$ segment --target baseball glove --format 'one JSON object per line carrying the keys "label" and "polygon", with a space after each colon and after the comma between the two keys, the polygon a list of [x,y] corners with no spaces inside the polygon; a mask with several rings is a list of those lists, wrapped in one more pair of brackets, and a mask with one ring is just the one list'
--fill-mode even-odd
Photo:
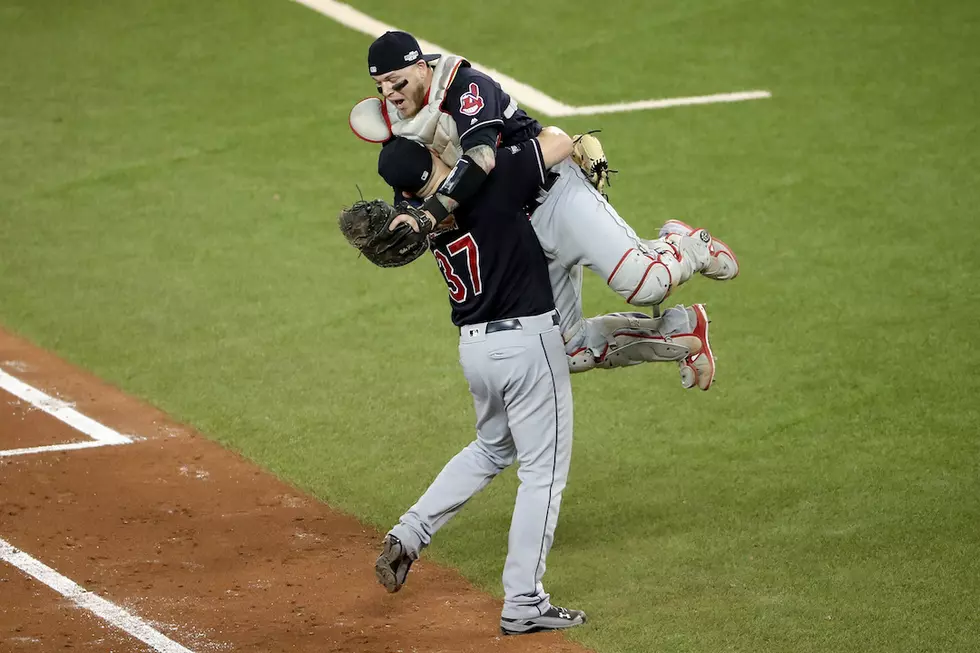
{"label": "baseball glove", "polygon": [[597,191],[605,196],[605,190],[610,184],[610,175],[619,171],[609,168],[608,161],[600,141],[592,135],[601,130],[594,130],[583,134],[573,136],[573,144],[572,159],[583,171],[587,178]]}
{"label": "baseball glove", "polygon": [[[432,221],[423,211],[404,202],[400,203],[395,207],[380,199],[369,201],[361,200],[341,212],[338,221],[340,229],[349,243],[358,250],[371,262],[380,267],[400,267],[412,262],[423,254],[428,247],[428,235],[432,230]],[[415,232],[406,224],[401,224],[392,231],[388,228],[394,218],[402,214],[408,214],[415,218],[420,228],[419,232]]]}

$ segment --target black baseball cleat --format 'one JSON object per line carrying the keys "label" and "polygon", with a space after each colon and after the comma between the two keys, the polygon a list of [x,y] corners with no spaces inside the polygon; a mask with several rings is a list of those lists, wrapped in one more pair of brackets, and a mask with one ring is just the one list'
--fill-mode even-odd
{"label": "black baseball cleat", "polygon": [[586,623],[586,614],[579,610],[572,610],[552,605],[543,615],[528,619],[515,619],[501,618],[500,627],[503,635],[515,635],[566,629]]}
{"label": "black baseball cleat", "polygon": [[375,567],[376,577],[379,583],[384,586],[390,594],[399,591],[404,584],[410,568],[416,558],[412,556],[398,538],[389,534],[384,539],[382,552],[376,561]]}

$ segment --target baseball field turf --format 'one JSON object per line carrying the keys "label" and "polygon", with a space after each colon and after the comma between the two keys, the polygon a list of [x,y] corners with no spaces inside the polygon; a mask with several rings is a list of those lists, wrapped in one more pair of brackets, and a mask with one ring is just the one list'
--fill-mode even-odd
{"label": "baseball field turf", "polygon": [[[710,392],[683,391],[672,365],[648,366],[575,376],[575,442],[569,483],[545,582],[557,603],[587,610],[591,622],[567,635],[600,652],[964,652],[980,650],[980,266],[980,2],[690,1],[420,3],[356,0],[357,9],[491,66],[568,103],[585,105],[752,89],[771,90],[771,100],[543,120],[574,134],[597,127],[617,175],[610,198],[638,232],[649,237],[669,217],[708,227],[737,251],[742,274],[729,284],[695,278],[674,296],[677,303],[706,302],[719,366]],[[384,530],[412,503],[449,457],[472,438],[473,406],[459,367],[444,282],[429,259],[397,271],[377,269],[355,255],[336,229],[336,212],[359,197],[390,195],[375,172],[377,148],[355,139],[346,123],[350,105],[375,91],[364,64],[369,38],[289,0],[0,1],[0,324],[157,406],[332,505]],[[510,470],[444,529],[427,553],[498,596],[516,477]],[[623,301],[587,272],[586,314],[622,310]]]}

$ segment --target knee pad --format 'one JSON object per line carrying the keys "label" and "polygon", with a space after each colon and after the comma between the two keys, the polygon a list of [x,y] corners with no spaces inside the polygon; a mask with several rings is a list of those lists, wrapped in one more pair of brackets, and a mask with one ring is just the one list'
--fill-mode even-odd
{"label": "knee pad", "polygon": [[639,306],[646,306],[659,304],[665,300],[673,289],[674,284],[671,269],[672,264],[676,267],[676,259],[671,252],[647,251],[634,248],[626,252],[607,280],[607,285],[616,292],[626,299],[628,303]]}

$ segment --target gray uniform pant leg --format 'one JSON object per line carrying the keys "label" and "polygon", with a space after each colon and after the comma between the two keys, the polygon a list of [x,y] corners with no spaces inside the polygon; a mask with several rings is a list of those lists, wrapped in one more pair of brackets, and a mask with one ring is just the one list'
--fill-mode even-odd
{"label": "gray uniform pant leg", "polygon": [[508,541],[508,554],[503,573],[504,601],[502,616],[506,618],[529,618],[545,613],[550,607],[550,596],[544,591],[542,580],[558,520],[563,491],[566,485],[572,449],[573,415],[571,382],[563,342],[557,329],[538,337],[541,350],[540,361],[531,372],[515,385],[506,386],[507,409],[511,432],[517,450],[519,486]]}
{"label": "gray uniform pant leg", "polygon": [[549,272],[557,308],[561,315],[561,327],[564,334],[582,317],[581,286],[581,266],[588,267],[607,282],[629,249],[647,249],[635,232],[608,201],[591,186],[577,165],[569,157],[551,169],[560,176],[531,217],[531,223],[549,261]]}
{"label": "gray uniform pant leg", "polygon": [[[635,232],[616,211],[614,207],[593,188],[576,164],[567,159],[558,164],[554,169],[560,176],[541,204],[532,214],[531,222],[548,260],[550,282],[557,308],[561,317],[561,331],[566,334],[583,317],[582,300],[582,266],[589,267],[607,282],[626,252],[633,248],[645,248]],[[690,332],[694,328],[682,306],[664,309],[661,334],[669,336]]]}
{"label": "gray uniform pant leg", "polygon": [[411,550],[417,553],[430,544],[432,536],[462,508],[468,500],[484,489],[494,477],[515,461],[516,451],[510,433],[503,401],[489,395],[481,385],[469,381],[477,413],[477,438],[458,453],[447,463],[417,502],[403,515],[391,532]]}
{"label": "gray uniform pant leg", "polygon": [[520,481],[508,541],[508,553],[503,575],[505,599],[502,615],[509,618],[537,617],[551,606],[542,584],[546,558],[552,543],[570,463],[573,421],[571,387],[563,343],[556,327],[540,332],[524,330],[499,332],[460,344],[460,359],[472,393],[477,416],[477,438],[449,461],[419,500],[390,532],[416,553],[429,544],[433,535],[497,474],[516,459]]}

